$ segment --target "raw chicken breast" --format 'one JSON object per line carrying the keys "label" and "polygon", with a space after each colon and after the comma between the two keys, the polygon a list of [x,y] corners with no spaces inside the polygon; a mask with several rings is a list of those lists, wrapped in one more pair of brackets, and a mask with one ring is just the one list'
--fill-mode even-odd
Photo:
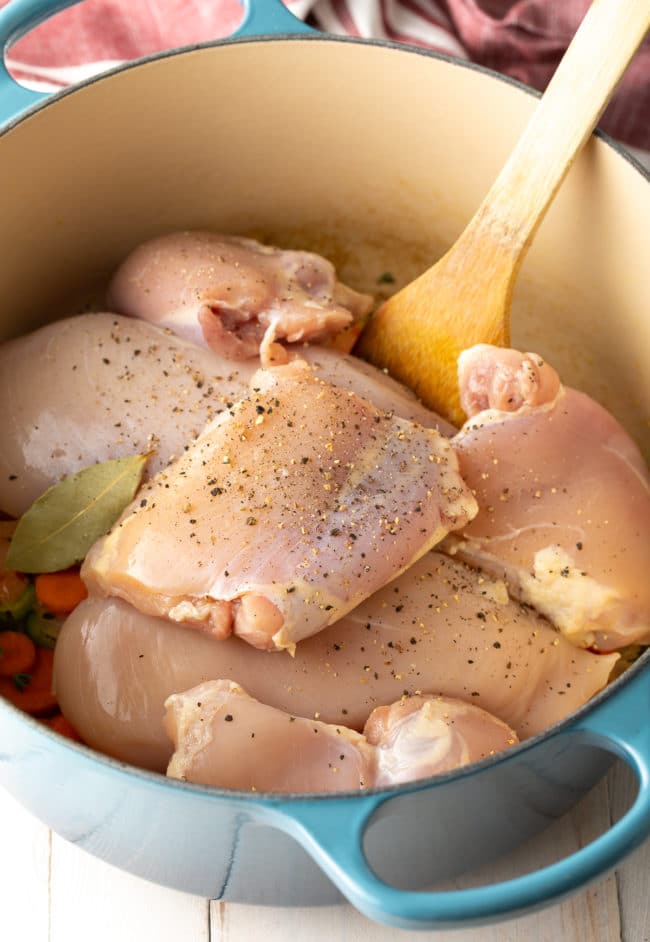
{"label": "raw chicken breast", "polygon": [[459,363],[461,400],[470,417],[454,440],[463,475],[478,499],[481,510],[459,539],[450,539],[446,547],[496,577],[505,579],[513,593],[548,617],[573,643],[607,652],[632,643],[650,643],[650,477],[639,450],[616,420],[590,397],[560,385],[556,373],[536,355],[480,345],[462,353]]}
{"label": "raw chicken breast", "polygon": [[0,346],[0,409],[4,417],[0,432],[0,509],[19,517],[47,488],[66,475],[94,463],[155,449],[148,462],[149,474],[159,470],[205,427],[206,422],[225,408],[227,402],[240,396],[253,372],[252,365],[227,363],[210,352],[143,322],[108,313],[92,313],[57,322]]}
{"label": "raw chicken breast", "polygon": [[115,274],[109,290],[109,305],[122,313],[146,319],[199,344],[204,344],[231,360],[256,356],[264,340],[282,339],[292,342],[322,339],[335,333],[369,312],[373,302],[372,297],[358,293],[338,282],[333,264],[316,254],[300,251],[286,251],[248,239],[200,231],[185,231],[161,236],[139,246],[126,259]]}
{"label": "raw chicken breast", "polygon": [[216,680],[204,683],[186,692],[173,695],[166,701],[165,727],[175,749],[167,770],[167,776],[206,785],[265,792],[325,792],[362,789],[371,783],[373,751],[361,734],[349,729],[295,716],[263,704],[249,696],[241,686],[229,680]]}
{"label": "raw chicken breast", "polygon": [[418,697],[377,709],[371,715],[362,735],[348,728],[288,714],[251,698],[240,685],[228,680],[214,680],[170,697],[166,702],[165,727],[176,748],[167,770],[168,776],[206,785],[264,792],[325,792],[355,790],[402,783],[452,770],[500,751],[517,742],[516,734],[503,723],[481,709],[456,701]]}
{"label": "raw chicken breast", "polygon": [[318,379],[303,360],[255,373],[250,394],[209,425],[181,459],[143,488],[109,535],[92,547],[81,573],[92,592],[122,597],[141,611],[200,628],[221,639],[233,632],[258,648],[294,652],[296,643],[339,619],[439,542],[449,531],[464,526],[476,511],[476,503],[459,475],[454,451],[440,434],[379,411],[369,401]]}
{"label": "raw chicken breast", "polygon": [[165,768],[172,751],[161,724],[166,697],[215,677],[232,678],[260,701],[295,715],[312,716],[318,712],[322,721],[361,730],[373,708],[398,700],[404,694],[427,693],[466,700],[501,718],[523,739],[547,728],[578,708],[604,687],[619,656],[594,654],[574,647],[533,611],[508,600],[505,588],[448,557],[433,551],[335,625],[298,645],[294,659],[258,651],[234,637],[217,644],[208,636],[141,613],[121,601],[90,599],[79,605],[63,626],[55,653],[55,688],[63,712],[91,746],[125,761],[160,770]]}
{"label": "raw chicken breast", "polygon": [[[205,423],[247,392],[249,381],[259,364],[255,359],[235,364],[214,353],[143,321],[107,313],[90,313],[55,322],[30,334],[0,345],[0,454],[0,510],[17,518],[57,480],[93,463],[156,448],[148,463],[149,474],[160,470],[204,429]],[[416,400],[412,393],[376,369],[355,358],[323,348],[300,347],[300,354],[311,361],[319,376],[371,399],[376,406],[450,435],[454,430]]]}

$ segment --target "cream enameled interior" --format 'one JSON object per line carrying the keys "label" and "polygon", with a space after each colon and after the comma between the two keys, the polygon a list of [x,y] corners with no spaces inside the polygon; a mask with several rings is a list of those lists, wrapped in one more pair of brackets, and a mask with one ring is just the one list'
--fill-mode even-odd
{"label": "cream enameled interior", "polygon": [[[536,101],[510,85],[478,72],[407,51],[320,39],[248,43],[198,50],[129,69],[70,94],[1,136],[0,294],[3,336],[20,334],[49,319],[98,302],[98,288],[132,246],[154,234],[176,228],[203,227],[254,234],[284,245],[311,247],[331,256],[351,284],[376,290],[378,276],[388,269],[403,283],[434,261],[461,231],[500,168]],[[591,392],[619,416],[648,454],[650,442],[650,184],[604,142],[592,139],[572,170],[535,241],[517,285],[513,316],[513,344],[548,356],[569,383]],[[34,365],[26,364],[26,382],[34,381]]]}

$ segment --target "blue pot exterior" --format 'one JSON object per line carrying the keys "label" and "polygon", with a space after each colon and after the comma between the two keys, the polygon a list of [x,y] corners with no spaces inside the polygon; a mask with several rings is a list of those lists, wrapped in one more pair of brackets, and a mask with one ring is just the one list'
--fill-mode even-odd
{"label": "blue pot exterior", "polygon": [[[385,803],[371,797],[379,809],[377,820],[389,814],[392,806],[429,798],[437,803],[417,811],[410,807],[402,822],[383,830],[392,839],[380,842],[381,864],[371,858],[371,831],[364,832],[369,815],[349,808],[344,827],[336,833],[337,814],[330,806],[315,811],[296,805],[293,810],[293,832],[356,907],[370,917],[403,928],[437,928],[473,924],[480,925],[532,911],[560,899],[612,869],[650,834],[650,725],[647,720],[650,703],[650,650],[625,676],[566,721],[490,762],[401,791],[401,798]],[[405,880],[394,886],[402,859],[410,868],[409,854],[417,852],[419,831],[425,829],[422,842],[429,857],[427,872],[439,879],[447,860],[437,870],[433,862],[440,847],[448,854],[452,841],[461,869],[469,869],[520,843],[543,827],[542,821],[560,815],[577,800],[607,767],[606,753],[621,756],[634,770],[639,788],[634,804],[612,828],[587,846],[547,867],[502,883],[455,891],[415,893]],[[434,827],[429,816],[434,814],[443,824]],[[472,846],[472,839],[481,849],[481,857]]]}
{"label": "blue pot exterior", "polygon": [[[212,899],[280,905],[320,905],[347,898],[371,919],[406,928],[435,928],[486,923],[531,910],[557,900],[605,873],[650,834],[650,651],[630,672],[568,721],[505,754],[465,770],[393,790],[341,796],[271,796],[230,793],[184,784],[130,767],[68,742],[0,699],[0,782],[31,812],[65,838],[106,861],[155,882]],[[491,860],[521,843],[570,809],[607,770],[615,754],[631,764],[640,785],[634,806],[609,832],[564,861],[505,884],[445,893],[416,892]],[[306,34],[312,31],[290,14],[279,0],[244,0],[245,16],[236,39],[272,34]],[[0,11],[0,47],[5,48],[46,17],[79,0],[14,0]],[[39,106],[47,96],[21,88],[11,79],[0,60],[0,126]]]}
{"label": "blue pot exterior", "polygon": [[[650,706],[650,660],[647,655],[630,673],[570,721],[508,754],[462,771],[399,789],[357,795],[294,797],[231,793],[184,784],[126,766],[68,742],[6,704],[0,702],[0,782],[34,814],[67,839],[100,858],[147,879],[208,898],[279,905],[320,905],[338,901],[341,892],[370,917],[396,926],[426,928],[490,922],[555,901],[610,868],[650,833],[650,732],[646,720]],[[548,868],[497,886],[447,893],[415,892],[468,870],[507,852],[569,810],[608,769],[615,753],[632,764],[641,785],[635,806],[612,830],[566,861]]]}
{"label": "blue pot exterior", "polygon": [[[0,740],[3,744],[0,781],[30,811],[71,842],[113,864],[152,881],[205,897],[243,902],[294,905],[315,905],[340,900],[339,892],[288,831],[306,815],[314,828],[333,817],[332,836],[340,844],[351,823],[373,811],[376,796],[273,799],[229,796],[215,791],[187,786],[98,757],[89,750],[71,745],[3,703],[0,707]],[[602,776],[611,763],[611,754],[590,746],[576,746],[574,737],[566,735],[547,740],[507,761],[494,762],[480,772],[457,780],[454,776],[414,791],[386,798],[365,836],[366,855],[380,877],[404,889],[419,889],[466,871],[512,848],[565,812]]]}
{"label": "blue pot exterior", "polygon": [[[15,82],[9,74],[4,61],[4,55],[12,44],[45,20],[68,7],[75,5],[82,0],[12,0],[0,12],[0,126],[21,116],[49,98],[48,94],[27,89]],[[317,33],[288,11],[281,0],[240,0],[243,7],[243,20],[233,38],[242,39],[273,35],[305,35]]]}
{"label": "blue pot exterior", "polygon": [[15,82],[9,75],[4,60],[4,56],[11,45],[41,22],[67,7],[79,2],[79,0],[13,0],[0,11],[0,96],[0,125],[17,117],[48,98],[47,94],[26,89]]}

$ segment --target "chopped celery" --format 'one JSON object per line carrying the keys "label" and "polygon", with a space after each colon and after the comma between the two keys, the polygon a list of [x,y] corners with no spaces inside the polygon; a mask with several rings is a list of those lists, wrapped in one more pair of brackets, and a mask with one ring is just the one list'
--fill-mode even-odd
{"label": "chopped celery", "polygon": [[3,627],[7,627],[7,622],[20,622],[25,618],[34,606],[35,602],[35,590],[32,583],[28,583],[20,596],[14,600],[0,605],[0,623]]}
{"label": "chopped celery", "polygon": [[44,609],[40,606],[36,606],[27,619],[24,629],[37,646],[54,649],[63,621]]}

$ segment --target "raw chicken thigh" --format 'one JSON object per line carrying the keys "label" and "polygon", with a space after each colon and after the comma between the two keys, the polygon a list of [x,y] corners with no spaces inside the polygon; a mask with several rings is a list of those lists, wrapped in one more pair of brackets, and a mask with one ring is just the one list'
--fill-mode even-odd
{"label": "raw chicken thigh", "polygon": [[[300,356],[310,364],[319,378],[351,391],[371,401],[377,409],[386,412],[391,412],[400,417],[419,424],[427,428],[435,428],[443,435],[450,438],[458,431],[455,427],[422,404],[409,389],[372,365],[352,355],[343,355],[325,347],[302,345],[290,351],[295,356]],[[243,364],[237,364],[238,371]]]}
{"label": "raw chicken thigh", "polygon": [[60,634],[55,655],[55,685],[61,708],[89,745],[117,758],[162,771],[173,752],[161,724],[166,697],[214,678],[232,678],[258,700],[295,715],[312,716],[319,712],[321,721],[361,730],[373,708],[394,702],[404,695],[433,694],[465,700],[504,720],[522,739],[537,733],[571,713],[604,687],[619,656],[594,654],[574,647],[533,611],[508,600],[504,586],[435,551],[418,560],[409,570],[331,627],[298,645],[294,659],[261,652],[233,637],[217,644],[208,636],[141,613],[117,599],[84,601],[68,618]]}
{"label": "raw chicken thigh", "polygon": [[372,784],[377,787],[399,784],[449,771],[488,757],[517,743],[517,734],[500,720],[479,707],[451,698],[416,696],[410,698],[404,697],[394,704],[377,708],[372,712],[364,728],[364,735],[368,743],[374,747]]}
{"label": "raw chicken thigh", "polygon": [[333,265],[321,256],[303,251],[286,251],[248,239],[198,231],[185,231],[158,237],[136,248],[117,270],[109,290],[110,306],[122,313],[146,319],[197,343],[204,344],[230,359],[245,359],[256,355],[264,341],[283,339],[290,342],[322,339],[335,333],[369,312],[374,299],[338,283]]}
{"label": "raw chicken thigh", "polygon": [[583,393],[561,386],[556,372],[538,356],[481,345],[464,352],[459,359],[460,398],[469,418],[453,441],[459,457],[461,473],[479,500],[480,512],[459,538],[449,538],[447,548],[496,577],[505,579],[513,593],[548,617],[573,643],[607,652],[632,643],[650,643],[650,476],[638,449],[618,422],[603,408]]}
{"label": "raw chicken thigh", "polygon": [[241,686],[228,679],[207,682],[167,699],[164,724],[175,750],[167,770],[168,776],[188,781],[225,788],[270,792],[329,792],[341,790],[359,790],[370,784],[372,751],[361,734],[349,729],[295,716],[263,704],[249,696]]}
{"label": "raw chicken thigh", "polygon": [[250,394],[209,425],[182,458],[143,488],[110,534],[92,548],[82,568],[82,577],[93,593],[123,597],[141,611],[200,628],[221,639],[233,632],[258,648],[295,651],[296,643],[334,622],[405,569],[454,529],[464,526],[476,511],[476,502],[459,476],[454,452],[441,434],[382,412],[365,399],[319,380],[303,360],[296,360],[287,365],[259,371],[252,377]]}
{"label": "raw chicken thigh", "polygon": [[165,727],[176,748],[166,772],[171,777],[207,785],[264,792],[332,792],[393,785],[438,774],[486,757],[517,743],[517,735],[502,722],[481,709],[458,701],[417,697],[373,710],[362,735],[342,725],[333,725],[285,713],[251,698],[238,684],[228,680],[214,680],[170,697],[166,702]]}
{"label": "raw chicken thigh", "polygon": [[[249,381],[259,364],[256,360],[236,363],[143,321],[107,313],[92,313],[61,320],[0,346],[0,411],[4,417],[0,427],[0,510],[17,518],[56,481],[93,463],[155,449],[148,462],[148,474],[154,474],[201,432],[207,422],[247,392]],[[366,363],[322,347],[300,347],[300,355],[309,360],[319,376],[369,398],[379,408],[451,435],[454,430],[422,405],[407,389]],[[38,381],[25,382],[26,370],[37,370]]]}
{"label": "raw chicken thigh", "polygon": [[458,378],[462,409],[470,418],[487,410],[493,410],[510,413],[517,413],[553,403],[561,391],[558,373],[538,355],[531,353],[523,354],[516,350],[480,344],[462,351],[458,359]]}

